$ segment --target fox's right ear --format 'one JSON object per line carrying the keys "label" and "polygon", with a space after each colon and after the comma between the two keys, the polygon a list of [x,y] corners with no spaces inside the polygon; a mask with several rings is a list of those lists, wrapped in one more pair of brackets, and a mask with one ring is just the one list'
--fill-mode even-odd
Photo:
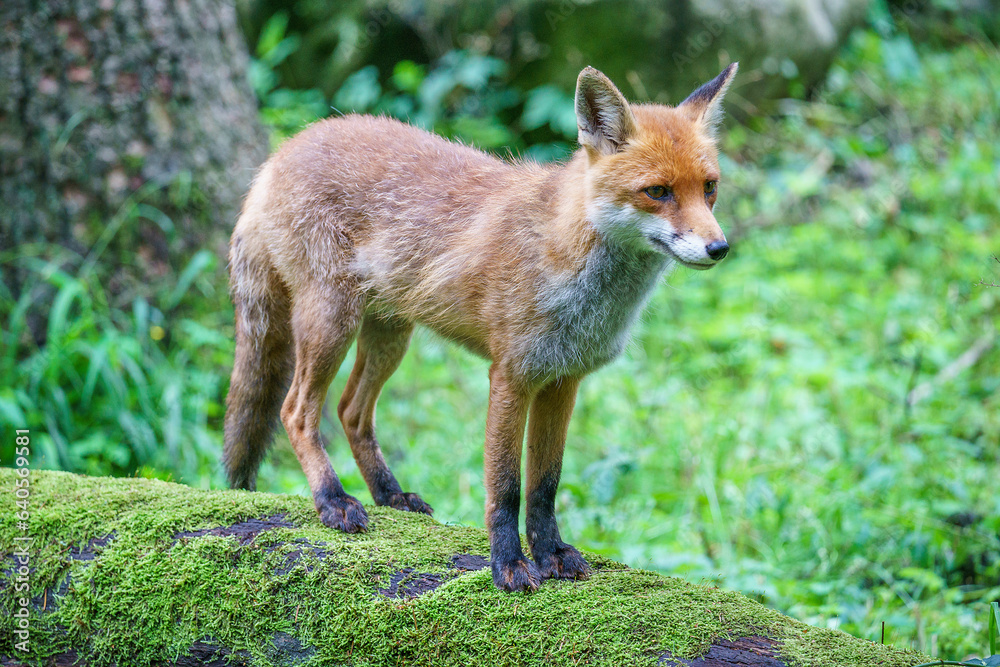
{"label": "fox's right ear", "polygon": [[583,146],[589,146],[605,156],[618,152],[634,133],[636,125],[634,117],[627,101],[611,81],[601,72],[591,67],[586,67],[578,77],[575,100],[578,129],[578,141]]}

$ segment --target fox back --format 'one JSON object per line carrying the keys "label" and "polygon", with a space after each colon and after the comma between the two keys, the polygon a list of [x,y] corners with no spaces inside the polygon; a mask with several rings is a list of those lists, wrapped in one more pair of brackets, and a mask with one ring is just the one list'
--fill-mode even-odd
{"label": "fox back", "polygon": [[[491,412],[487,425],[487,522],[496,538],[494,578],[504,588],[535,587],[542,576],[583,575],[587,567],[576,551],[560,557],[558,533],[543,496],[539,519],[547,536],[535,558],[556,563],[544,572],[530,570],[508,533],[514,477],[519,495],[520,453],[528,410],[542,400],[552,414],[537,415],[539,447],[561,454],[576,385],[583,376],[616,357],[661,274],[676,264],[707,270],[725,256],[729,246],[712,213],[720,177],[715,138],[721,99],[737,68],[732,65],[678,106],[631,105],[602,73],[587,67],[577,82],[576,107],[581,147],[564,165],[502,160],[392,119],[352,115],[320,121],[286,142],[258,173],[233,234],[230,257],[232,292],[237,314],[237,354],[228,402],[225,460],[232,485],[251,489],[279,412],[306,473],[323,523],[346,530],[364,529],[365,511],[341,487],[318,438],[318,421],[328,384],[353,340],[358,339],[358,360],[337,411],[376,503],[427,512],[431,509],[415,494],[403,494],[384,461],[374,435],[374,405],[382,386],[398,365],[415,324],[421,324],[491,361]],[[542,455],[535,481],[558,480],[558,462]]]}

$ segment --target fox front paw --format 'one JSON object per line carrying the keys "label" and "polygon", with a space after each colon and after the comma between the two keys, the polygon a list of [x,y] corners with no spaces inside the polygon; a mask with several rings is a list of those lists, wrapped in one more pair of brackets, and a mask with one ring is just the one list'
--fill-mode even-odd
{"label": "fox front paw", "polygon": [[348,533],[363,532],[367,530],[368,516],[362,504],[355,498],[346,494],[316,496],[315,501],[321,522],[328,527]]}
{"label": "fox front paw", "polygon": [[535,553],[535,558],[542,579],[574,579],[578,580],[587,579],[590,573],[590,568],[578,550],[569,544],[562,544],[552,551],[547,553]]}
{"label": "fox front paw", "polygon": [[401,492],[391,494],[385,502],[381,504],[403,511],[418,512],[429,515],[433,515],[433,508],[428,504],[416,493],[405,493]]}
{"label": "fox front paw", "polygon": [[508,592],[523,591],[536,591],[541,583],[541,577],[538,569],[534,563],[522,556],[518,558],[503,562],[492,561],[492,572],[494,584],[500,589]]}

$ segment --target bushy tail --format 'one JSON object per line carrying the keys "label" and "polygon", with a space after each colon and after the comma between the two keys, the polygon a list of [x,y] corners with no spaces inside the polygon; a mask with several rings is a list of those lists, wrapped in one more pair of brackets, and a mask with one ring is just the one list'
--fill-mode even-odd
{"label": "bushy tail", "polygon": [[254,490],[259,466],[271,443],[291,377],[294,362],[290,331],[289,296],[269,260],[256,256],[249,256],[239,238],[234,235],[230,255],[231,291],[236,313],[236,347],[234,364],[227,401],[223,461],[231,488]]}

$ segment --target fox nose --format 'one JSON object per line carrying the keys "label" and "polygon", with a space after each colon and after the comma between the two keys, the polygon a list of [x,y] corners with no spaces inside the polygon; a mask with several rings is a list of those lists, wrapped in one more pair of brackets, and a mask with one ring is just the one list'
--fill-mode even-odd
{"label": "fox nose", "polygon": [[725,241],[714,241],[706,246],[706,251],[710,258],[714,260],[721,260],[726,256],[729,250],[729,244]]}

